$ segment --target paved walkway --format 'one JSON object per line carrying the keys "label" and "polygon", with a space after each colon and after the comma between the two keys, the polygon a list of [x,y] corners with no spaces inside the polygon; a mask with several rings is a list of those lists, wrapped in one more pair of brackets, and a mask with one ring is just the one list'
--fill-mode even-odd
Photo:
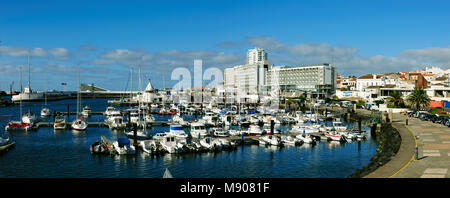
{"label": "paved walkway", "polygon": [[[448,170],[450,166],[450,128],[445,126],[427,121],[422,121],[416,118],[412,118],[398,114],[394,114],[393,125],[399,132],[402,138],[402,143],[399,152],[394,156],[392,160],[372,173],[367,176],[369,178],[424,178],[450,178],[450,173]],[[414,148],[417,140],[417,142],[419,153],[419,160],[414,160]],[[409,124],[405,126],[405,121],[408,117]],[[415,140],[413,134],[418,138]]]}

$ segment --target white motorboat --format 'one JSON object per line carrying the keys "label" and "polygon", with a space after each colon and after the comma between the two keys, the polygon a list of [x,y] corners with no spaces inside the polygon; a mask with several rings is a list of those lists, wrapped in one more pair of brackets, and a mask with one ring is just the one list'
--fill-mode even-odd
{"label": "white motorboat", "polygon": [[259,117],[255,115],[251,116],[250,116],[248,120],[250,121],[250,123],[258,125],[259,124],[263,122],[263,120]]}
{"label": "white motorboat", "polygon": [[211,125],[215,126],[217,121],[219,120],[218,116],[214,116],[216,115],[212,112],[207,112],[206,111],[205,116],[203,116],[201,120],[203,120],[204,121],[206,125]]}
{"label": "white motorboat", "polygon": [[251,136],[259,135],[263,135],[264,133],[264,131],[257,125],[251,124],[246,132],[246,135]]}
{"label": "white motorboat", "polygon": [[317,115],[311,111],[306,111],[304,115],[303,116],[303,120],[309,120],[313,122],[315,122],[317,119]]}
{"label": "white motorboat", "polygon": [[152,140],[145,140],[140,142],[140,146],[142,147],[143,151],[147,153],[152,154],[156,153],[157,149],[157,146],[156,141]]}
{"label": "white motorboat", "polygon": [[109,106],[108,106],[105,111],[104,114],[106,116],[110,116],[112,113],[117,111],[115,107]]}
{"label": "white motorboat", "polygon": [[234,147],[235,145],[231,143],[231,141],[224,139],[217,139],[218,142],[219,140],[222,148],[227,149]]}
{"label": "white motorboat", "polygon": [[232,136],[241,136],[243,132],[239,130],[231,129],[227,131],[230,132],[228,133]]}
{"label": "white motorboat", "polygon": [[168,132],[163,132],[165,133],[156,133],[152,138],[156,140],[162,140],[165,136],[169,134]]}
{"label": "white motorboat", "polygon": [[158,108],[158,104],[152,104],[149,106],[153,109]]}
{"label": "white motorboat", "polygon": [[212,134],[216,137],[229,137],[230,135],[230,133],[228,131],[221,128],[214,128],[210,130],[212,131],[211,134]]}
{"label": "white motorboat", "polygon": [[202,147],[200,143],[198,142],[193,141],[192,143],[191,141],[191,145],[193,148],[193,150],[197,151],[201,151]]}
{"label": "white motorboat", "polygon": [[83,109],[81,115],[82,113],[82,116],[86,117],[90,116],[91,112],[91,111],[90,107],[86,105]]}
{"label": "white motorboat", "polygon": [[[151,135],[150,137],[149,133],[141,129],[138,129],[136,133],[137,139],[140,140],[145,140],[150,139]],[[130,139],[134,139],[134,131],[128,131],[130,132],[125,132],[125,135]]]}
{"label": "white motorboat", "polygon": [[313,144],[315,143],[315,139],[309,134],[299,134],[301,135],[297,135],[295,138],[302,141],[307,144]]}
{"label": "white motorboat", "polygon": [[188,150],[187,146],[186,141],[181,141],[177,140],[176,148],[178,152],[179,153],[183,153],[187,151]]}
{"label": "white motorboat", "polygon": [[86,121],[82,118],[78,117],[77,119],[73,121],[71,125],[72,129],[80,131],[86,130],[88,125]]}
{"label": "white motorboat", "polygon": [[324,134],[329,140],[336,141],[346,141],[346,140],[345,136],[342,135],[336,132],[331,131],[329,132],[325,132]]}
{"label": "white motorboat", "polygon": [[133,123],[137,123],[140,117],[138,111],[136,109],[132,109],[129,115],[131,116],[127,119],[130,119],[130,122]]}
{"label": "white motorboat", "polygon": [[168,153],[173,154],[177,153],[178,152],[177,145],[176,137],[175,136],[171,134],[167,134],[161,139],[160,143],[161,145]]}
{"label": "white motorboat", "polygon": [[259,140],[265,142],[266,145],[281,146],[282,144],[282,143],[279,137],[278,136],[268,135],[269,136],[264,136],[259,138]]}
{"label": "white motorboat", "polygon": [[281,140],[283,144],[287,145],[291,145],[293,146],[298,145],[303,143],[303,141],[295,138],[291,136],[281,136]]}
{"label": "white motorboat", "polygon": [[47,117],[51,115],[51,110],[48,108],[43,108],[41,111],[41,117]]}
{"label": "white motorboat", "polygon": [[208,150],[214,150],[216,145],[210,137],[207,137],[200,140],[200,145],[207,149]]}
{"label": "white motorboat", "polygon": [[126,123],[124,121],[122,114],[120,110],[114,110],[110,109],[107,114],[109,114],[108,115],[105,120],[105,124],[107,124],[108,125],[110,129],[123,129],[126,127]]}
{"label": "white motorboat", "polygon": [[197,123],[191,123],[191,132],[190,130],[191,137],[195,138],[199,138],[200,135],[200,138],[204,137],[210,134],[208,132],[206,129],[205,125],[202,123],[195,122]]}
{"label": "white motorboat", "polygon": [[172,118],[172,122],[176,124],[183,125],[181,126],[185,126],[189,125],[189,122],[185,121],[182,117],[177,114],[178,115],[174,115]]}
{"label": "white motorboat", "polygon": [[356,134],[352,132],[339,132],[337,133],[345,137],[347,141],[348,140],[356,140],[357,138]]}
{"label": "white motorboat", "polygon": [[67,126],[66,124],[66,120],[64,116],[57,116],[59,117],[55,117],[54,124],[54,130],[65,130]]}
{"label": "white motorboat", "polygon": [[121,137],[123,138],[118,138],[118,140],[113,143],[114,148],[119,155],[134,154],[136,153],[136,150],[134,146],[130,144],[130,140],[127,138],[125,138]]}
{"label": "white motorboat", "polygon": [[308,125],[310,124],[298,124],[293,126],[291,131],[293,132],[302,133],[316,133],[320,132],[320,129],[321,125],[314,124]]}
{"label": "white motorboat", "polygon": [[170,129],[169,133],[173,135],[178,138],[184,139],[188,138],[188,136],[183,129],[184,128],[180,125],[170,125]]}
{"label": "white motorboat", "polygon": [[108,125],[110,129],[124,129],[126,128],[126,124],[123,119],[123,117],[111,117],[113,118],[109,118]]}
{"label": "white motorboat", "polygon": [[341,132],[346,131],[348,131],[348,127],[343,125],[343,123],[339,121],[334,121],[333,124],[333,128],[337,131]]}
{"label": "white motorboat", "polygon": [[362,140],[366,139],[366,135],[363,131],[362,133],[355,133],[355,137],[356,136],[358,140]]}

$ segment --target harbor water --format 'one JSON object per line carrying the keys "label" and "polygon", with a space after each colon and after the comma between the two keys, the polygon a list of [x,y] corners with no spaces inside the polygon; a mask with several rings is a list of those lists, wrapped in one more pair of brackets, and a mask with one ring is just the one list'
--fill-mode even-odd
{"label": "harbor water", "polygon": [[[135,155],[126,156],[112,155],[91,155],[89,148],[91,143],[100,140],[101,135],[113,140],[125,136],[123,132],[110,130],[106,127],[90,127],[84,132],[73,131],[69,129],[59,132],[54,132],[52,127],[41,127],[37,131],[21,132],[5,132],[4,128],[8,120],[19,120],[19,105],[0,108],[0,134],[10,136],[16,143],[16,147],[7,152],[0,154],[0,178],[65,178],[69,177],[84,178],[161,178],[167,167],[174,177],[183,178],[322,178],[342,178],[346,177],[369,163],[371,157],[376,154],[377,143],[367,134],[367,140],[360,142],[335,143],[329,142],[319,142],[314,146],[304,144],[300,146],[268,147],[257,145],[250,145],[238,146],[236,150],[213,153],[192,153],[188,154],[152,156],[140,151]],[[71,113],[76,111],[76,100],[61,100],[48,102],[48,107],[53,111],[67,112],[67,105],[69,105]],[[82,99],[82,107],[89,105],[93,112],[104,112],[107,105],[107,99]],[[33,103],[23,103],[23,112],[30,110],[39,116],[44,103],[35,102]],[[104,115],[93,115],[87,119],[92,122],[103,122]],[[168,127],[154,127],[148,130],[152,133],[168,131]],[[167,120],[171,117],[155,115],[156,120]],[[71,115],[67,122],[74,120],[75,115]],[[52,121],[53,117],[48,119],[43,121]],[[370,127],[363,130],[370,131]]]}

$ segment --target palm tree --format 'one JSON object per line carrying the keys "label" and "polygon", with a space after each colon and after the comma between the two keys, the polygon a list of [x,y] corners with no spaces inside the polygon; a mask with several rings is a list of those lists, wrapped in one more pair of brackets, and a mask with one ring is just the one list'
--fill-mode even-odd
{"label": "palm tree", "polygon": [[422,107],[428,105],[431,99],[430,98],[426,93],[426,91],[422,88],[415,88],[413,92],[409,95],[408,94],[407,101],[409,102],[416,107],[416,110],[419,110],[421,106]]}
{"label": "palm tree", "polygon": [[398,91],[394,90],[392,94],[388,97],[386,102],[389,104],[395,105],[394,106],[395,108],[399,107],[402,103],[404,103],[402,96],[402,93]]}

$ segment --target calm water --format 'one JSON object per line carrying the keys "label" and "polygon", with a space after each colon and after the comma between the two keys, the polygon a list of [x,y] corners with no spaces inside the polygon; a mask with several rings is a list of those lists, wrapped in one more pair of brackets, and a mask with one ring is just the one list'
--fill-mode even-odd
{"label": "calm water", "polygon": [[[21,178],[36,177],[42,178],[73,177],[89,178],[120,177],[132,178],[136,177],[159,178],[163,175],[165,168],[169,168],[174,177],[193,178],[224,178],[228,177],[237,178],[245,177],[282,178],[297,178],[301,177],[320,178],[343,178],[369,163],[370,157],[376,153],[377,145],[368,132],[368,139],[360,144],[353,142],[343,144],[319,142],[315,147],[304,145],[297,147],[286,146],[280,149],[256,145],[239,147],[235,150],[229,152],[171,155],[167,154],[163,156],[153,157],[142,152],[138,152],[137,156],[94,156],[90,154],[89,147],[92,142],[99,140],[100,136],[105,136],[111,140],[125,135],[121,132],[111,131],[107,128],[90,128],[85,132],[76,132],[69,129],[62,132],[55,132],[49,127],[42,127],[38,131],[28,132],[13,132],[7,133],[16,143],[16,147],[6,153],[0,155],[0,177],[17,177]],[[18,120],[19,106],[0,108],[0,134],[5,135],[4,127],[9,119]],[[72,111],[76,111],[76,100],[51,101],[48,104],[52,111],[67,111],[67,103]],[[94,112],[102,112],[107,108],[107,99],[83,99],[83,106],[88,104]],[[23,103],[23,112],[30,110],[39,116],[43,103]],[[104,116],[93,115],[87,121],[103,121]],[[168,130],[168,127],[155,127],[151,130],[153,133]],[[157,120],[166,120],[170,117],[156,116]],[[3,115],[16,115],[10,118]],[[75,117],[71,116],[70,121]]]}

